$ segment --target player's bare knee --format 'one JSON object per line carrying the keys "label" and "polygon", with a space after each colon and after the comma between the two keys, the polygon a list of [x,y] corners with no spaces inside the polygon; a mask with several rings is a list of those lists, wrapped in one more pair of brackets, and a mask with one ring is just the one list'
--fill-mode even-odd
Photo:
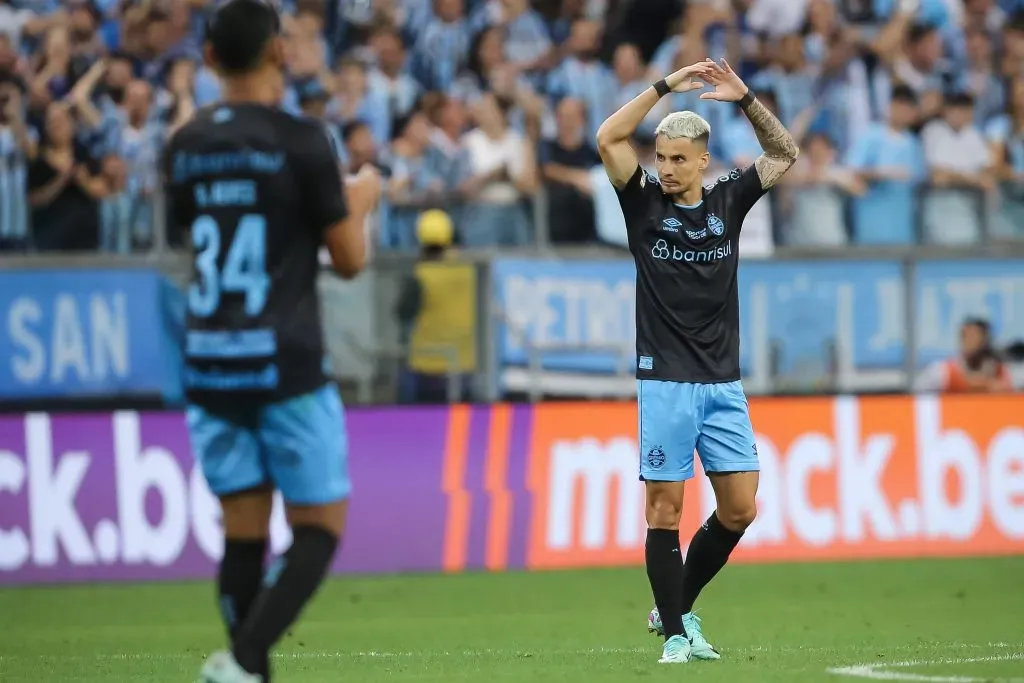
{"label": "player's bare knee", "polygon": [[681,492],[677,487],[668,486],[650,485],[647,492],[646,518],[649,528],[666,529],[678,529],[682,506],[682,497]]}
{"label": "player's bare knee", "polygon": [[732,531],[739,533],[744,531],[752,524],[756,517],[756,505],[752,502],[748,505],[737,506],[724,510],[719,509],[717,513],[723,526]]}
{"label": "player's bare knee", "polygon": [[301,505],[287,504],[286,509],[286,516],[290,527],[307,526],[313,526],[326,529],[339,538],[343,535],[346,523],[348,500],[342,500],[322,505]]}
{"label": "player's bare knee", "polygon": [[222,496],[220,500],[222,509],[222,522],[226,537],[238,540],[257,540],[267,538],[269,534],[269,525],[273,502],[273,490],[268,484],[256,488]]}

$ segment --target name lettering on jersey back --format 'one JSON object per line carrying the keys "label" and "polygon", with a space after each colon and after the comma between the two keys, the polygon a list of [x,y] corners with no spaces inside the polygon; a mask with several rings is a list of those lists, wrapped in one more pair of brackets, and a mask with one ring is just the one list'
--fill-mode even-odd
{"label": "name lettering on jersey back", "polygon": [[252,150],[239,152],[222,152],[206,154],[195,154],[184,152],[175,153],[172,160],[172,183],[182,183],[199,176],[220,175],[237,173],[278,174],[285,165],[285,153],[269,153]]}
{"label": "name lettering on jersey back", "polygon": [[194,198],[198,207],[203,209],[219,207],[229,207],[233,206],[248,207],[256,205],[257,201],[257,185],[255,181],[249,180],[235,180],[216,181],[211,183],[197,183],[194,188]]}
{"label": "name lettering on jersey back", "polygon": [[666,240],[660,239],[655,242],[650,254],[656,259],[665,260],[682,261],[696,263],[712,262],[724,259],[733,255],[732,239],[714,248],[700,250],[688,249],[681,249],[675,245],[669,245]]}

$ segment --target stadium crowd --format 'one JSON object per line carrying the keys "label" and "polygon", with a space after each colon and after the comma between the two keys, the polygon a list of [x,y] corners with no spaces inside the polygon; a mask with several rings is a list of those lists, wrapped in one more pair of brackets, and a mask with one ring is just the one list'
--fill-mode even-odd
{"label": "stadium crowd", "polygon": [[[774,244],[823,247],[853,244],[971,244],[988,237],[1024,237],[1024,0],[527,0],[284,0],[289,86],[283,107],[325,119],[350,172],[367,162],[379,165],[389,178],[377,232],[380,249],[415,249],[417,218],[424,209],[443,208],[454,220],[456,241],[466,247],[531,244],[540,224],[554,243],[619,241],[612,188],[601,173],[593,142],[600,121],[664,74],[704,58],[726,56],[801,140],[803,155],[779,194],[763,199],[747,219],[744,236],[749,248],[768,253]],[[0,250],[148,250],[154,243],[159,187],[158,162],[163,142],[197,110],[219,99],[218,80],[201,63],[202,26],[207,0],[0,0]],[[711,152],[719,170],[750,163],[760,150],[748,122],[728,105],[699,100],[698,92],[667,96],[652,113],[635,145],[652,165],[654,126],[670,109],[694,109],[712,124]]]}

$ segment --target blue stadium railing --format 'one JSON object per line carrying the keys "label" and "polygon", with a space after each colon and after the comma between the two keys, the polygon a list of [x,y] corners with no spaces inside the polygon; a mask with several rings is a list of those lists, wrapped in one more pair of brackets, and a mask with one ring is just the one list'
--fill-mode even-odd
{"label": "blue stadium railing", "polygon": [[[970,315],[990,319],[999,345],[1024,341],[1024,242],[989,242],[965,248],[926,246],[887,249],[847,248],[832,251],[778,248],[772,260],[742,260],[740,280],[743,373],[749,393],[895,392],[913,389],[915,375],[927,364],[955,353],[960,321]],[[145,400],[163,404],[180,402],[180,377],[172,361],[183,308],[179,293],[191,270],[188,256],[179,250],[161,249],[130,256],[38,254],[0,256],[0,304],[6,325],[0,352],[9,362],[0,368],[0,404]],[[627,396],[633,394],[633,265],[622,249],[594,246],[552,248],[543,241],[535,247],[462,253],[478,270],[480,310],[476,311],[480,360],[473,384],[476,399]],[[411,271],[414,255],[378,251],[372,269],[352,282],[343,282],[325,270],[321,280],[327,344],[334,371],[351,402],[395,402],[406,356],[394,310],[401,284]],[[546,212],[534,212],[542,227]],[[163,274],[159,283],[145,273]]]}

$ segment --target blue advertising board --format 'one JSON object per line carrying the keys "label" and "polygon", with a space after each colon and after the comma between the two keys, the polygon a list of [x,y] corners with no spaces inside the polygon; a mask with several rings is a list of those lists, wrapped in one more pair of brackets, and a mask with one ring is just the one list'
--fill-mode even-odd
{"label": "blue advertising board", "polygon": [[600,373],[611,373],[622,366],[622,353],[633,353],[635,334],[635,269],[632,260],[570,261],[527,259],[498,259],[492,265],[493,283],[501,313],[497,338],[499,345],[498,356],[502,365],[521,366],[529,364],[530,346],[538,346],[543,368],[551,370]]}
{"label": "blue advertising board", "polygon": [[45,270],[0,272],[0,313],[3,323],[0,346],[0,399],[9,400],[78,398],[138,395],[159,395],[172,404],[181,399],[180,331],[184,316],[183,297],[159,272],[146,270]]}
{"label": "blue advertising board", "polygon": [[955,354],[959,337],[958,328],[966,317],[982,317],[990,322],[996,343],[1000,346],[1013,342],[1024,341],[1024,259],[979,259],[975,260],[941,260],[922,262],[916,265],[913,276],[914,287],[917,360],[919,367]]}
{"label": "blue advertising board", "polygon": [[[808,354],[823,355],[830,344],[842,344],[856,369],[902,368],[905,361],[905,294],[901,264],[896,261],[832,261],[828,262],[746,262],[739,267],[739,288],[741,319],[741,364],[746,375],[755,371],[754,363],[771,355],[782,369]],[[554,371],[609,373],[622,366],[621,353],[591,351],[586,347],[632,347],[635,333],[635,269],[631,260],[577,261],[512,259],[496,261],[493,268],[494,287],[503,316],[498,331],[500,362],[507,367],[527,364],[530,344],[537,344],[542,368]],[[773,352],[769,354],[758,346],[769,345]],[[565,351],[543,350],[562,345]]]}

